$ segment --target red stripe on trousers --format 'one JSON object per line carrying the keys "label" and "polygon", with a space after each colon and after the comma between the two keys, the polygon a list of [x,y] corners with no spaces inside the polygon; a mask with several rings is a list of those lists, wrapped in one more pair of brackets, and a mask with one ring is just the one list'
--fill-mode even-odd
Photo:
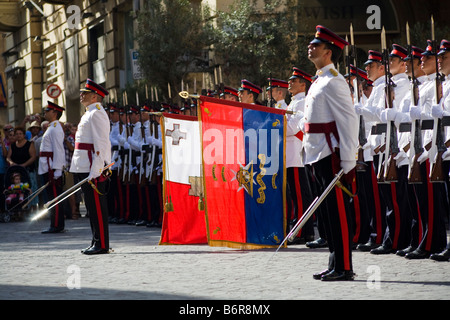
{"label": "red stripe on trousers", "polygon": [[[300,183],[299,174],[298,168],[294,168],[294,176],[295,188],[297,203],[297,216],[299,220],[303,215],[303,207],[301,191]],[[302,231],[301,229],[297,235],[297,237],[301,237],[301,233]]]}
{"label": "red stripe on trousers", "polygon": [[381,213],[381,209],[379,193],[378,185],[377,180],[373,166],[371,166],[372,185],[374,200],[375,209],[376,223],[376,231],[377,235],[375,241],[377,244],[381,244],[383,239],[382,238],[382,228]]}
{"label": "red stripe on trousers", "polygon": [[145,196],[147,207],[147,213],[148,221],[151,221],[151,213],[150,198],[149,194],[150,196],[149,186],[147,185],[145,185]]}
{"label": "red stripe on trousers", "polygon": [[393,206],[394,212],[395,226],[393,242],[393,246],[392,244],[393,249],[397,249],[399,236],[400,232],[400,213],[397,201],[396,188],[395,182],[391,182],[391,191]]}
{"label": "red stripe on trousers", "polygon": [[98,193],[94,190],[93,189],[96,209],[97,218],[99,227],[100,238],[101,246],[102,249],[106,249],[105,242],[104,228],[103,225],[102,211],[100,203],[100,201]]}
{"label": "red stripe on trousers", "polygon": [[123,205],[123,199],[122,184],[120,179],[118,175],[117,178],[117,183],[119,199],[118,198],[119,208],[119,214],[120,218],[123,218],[123,212],[124,214]]}
{"label": "red stripe on trousers", "polygon": [[[56,205],[55,208],[55,228],[58,228],[59,224],[59,205]],[[57,196],[56,186],[56,182],[55,179],[52,183],[52,187],[53,193],[54,198],[58,197]]]}
{"label": "red stripe on trousers", "polygon": [[[428,203],[428,211],[427,232],[427,238],[426,243],[425,250],[430,251],[432,242],[433,235],[434,213],[434,208],[433,187],[431,182],[430,182],[428,174],[427,175],[427,181]],[[426,162],[426,173],[430,172],[430,164],[428,160]]]}
{"label": "red stripe on trousers", "polygon": [[356,178],[352,183],[352,190],[355,195],[353,199],[355,212],[355,226],[356,224],[354,239],[353,237],[353,242],[358,242],[359,237],[360,233],[361,221],[361,216],[360,207],[359,198],[356,194]]}
{"label": "red stripe on trousers", "polygon": [[347,218],[345,208],[342,191],[339,187],[335,187],[337,203],[338,207],[339,217],[341,228],[342,241],[343,249],[343,254],[344,270],[351,270],[350,263],[349,233],[348,226]]}
{"label": "red stripe on trousers", "polygon": [[129,188],[129,184],[127,184],[126,187],[126,210],[125,219],[128,220],[130,213],[130,197]]}

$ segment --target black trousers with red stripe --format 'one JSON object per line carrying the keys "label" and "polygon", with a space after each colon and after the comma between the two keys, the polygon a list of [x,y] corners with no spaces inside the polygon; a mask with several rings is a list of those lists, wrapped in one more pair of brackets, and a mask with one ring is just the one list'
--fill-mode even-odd
{"label": "black trousers with red stripe", "polygon": [[[353,270],[352,263],[352,250],[353,226],[352,215],[350,209],[349,197],[336,186],[328,195],[319,207],[319,215],[323,220],[330,253],[329,258],[328,269],[340,272]],[[311,165],[312,169],[312,173],[317,184],[317,191],[321,194],[335,177],[332,167],[331,155]]]}
{"label": "black trousers with red stripe", "polygon": [[[98,192],[88,183],[84,183],[81,187],[84,196],[85,204],[89,213],[90,223],[92,234],[92,240],[91,245],[100,248],[108,250],[109,248],[109,239],[108,216],[108,204],[107,193],[106,195],[108,181],[95,182]],[[88,177],[88,173],[77,173],[80,181]]]}
{"label": "black trousers with red stripe", "polygon": [[379,185],[382,187],[384,200],[387,205],[386,210],[386,215],[387,227],[383,241],[383,245],[394,250],[400,250],[408,247],[411,241],[410,235],[411,237],[410,229],[412,217],[412,211],[414,207],[410,202],[411,185],[408,184],[408,165],[397,168],[398,181],[394,183]]}
{"label": "black trousers with red stripe", "polygon": [[[50,178],[48,173],[46,173],[41,176],[43,176],[44,184],[50,181],[49,185],[46,188],[46,192],[49,199],[54,199],[62,193],[62,177],[55,180],[53,178],[49,181]],[[51,223],[50,227],[58,229],[64,229],[65,224],[65,220],[63,206],[59,204],[53,207],[50,211],[50,223]]]}
{"label": "black trousers with red stripe", "polygon": [[446,202],[447,198],[445,188],[445,183],[431,183],[428,178],[430,166],[428,160],[421,164],[420,169],[423,183],[414,185],[418,200],[422,227],[422,238],[419,245],[419,248],[430,253],[437,253],[442,251],[446,247],[447,241],[445,226],[445,214],[448,214],[448,205]]}
{"label": "black trousers with red stripe", "polygon": [[[309,207],[313,200],[313,193],[310,184],[310,180],[308,172],[308,167],[289,167],[286,174],[287,178],[287,217],[288,233],[292,227]],[[314,224],[311,218],[304,226],[302,230],[298,233],[297,237],[308,236],[314,236]]]}

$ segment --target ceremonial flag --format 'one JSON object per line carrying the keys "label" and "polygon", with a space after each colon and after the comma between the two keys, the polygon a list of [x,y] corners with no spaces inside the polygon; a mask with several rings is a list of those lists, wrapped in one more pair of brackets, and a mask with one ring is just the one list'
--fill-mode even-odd
{"label": "ceremonial flag", "polygon": [[274,109],[266,107],[227,101],[201,96],[200,101],[199,114],[200,114],[203,149],[203,171],[206,202],[206,217],[208,237],[208,243],[213,246],[225,246],[245,249],[278,246],[284,238],[285,222],[284,207],[285,201],[285,171],[284,167],[285,129],[284,110]]}
{"label": "ceremonial flag", "polygon": [[161,119],[163,143],[163,170],[164,178],[163,183],[164,191],[163,201],[165,205],[162,230],[160,244],[198,244],[207,243],[205,218],[204,210],[201,205],[203,200],[202,189],[201,154],[201,148],[199,128],[197,117],[186,116],[173,114],[165,114]]}

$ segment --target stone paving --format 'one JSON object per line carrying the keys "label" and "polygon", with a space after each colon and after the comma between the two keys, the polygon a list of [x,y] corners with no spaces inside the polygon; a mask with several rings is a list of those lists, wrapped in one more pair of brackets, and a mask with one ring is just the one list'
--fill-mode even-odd
{"label": "stone paving", "polygon": [[411,261],[393,254],[379,256],[357,251],[353,251],[353,262],[356,279],[350,282],[321,282],[312,278],[312,274],[325,268],[328,260],[328,249],[310,249],[301,244],[283,248],[274,256],[275,249],[268,249],[249,251],[203,245],[158,245],[161,229],[114,224],[110,224],[110,241],[113,252],[107,255],[87,256],[79,252],[90,244],[91,234],[88,217],[76,220],[66,220],[66,232],[58,234],[41,234],[49,225],[49,220],[0,223],[0,299],[55,300],[111,300],[143,299],[160,300],[307,300],[313,299],[326,300],[395,300],[399,299],[416,300],[448,300],[450,296],[450,264],[446,262],[436,262],[429,259]]}

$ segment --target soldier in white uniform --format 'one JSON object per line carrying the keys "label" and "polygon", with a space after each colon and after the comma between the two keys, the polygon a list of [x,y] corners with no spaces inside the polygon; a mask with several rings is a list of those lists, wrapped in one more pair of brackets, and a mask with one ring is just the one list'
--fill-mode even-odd
{"label": "soldier in white uniform", "polygon": [[77,174],[81,180],[88,178],[89,182],[82,185],[81,187],[84,194],[86,206],[89,213],[90,223],[93,236],[91,246],[83,250],[82,253],[91,255],[109,253],[108,208],[106,190],[107,177],[105,177],[103,170],[106,165],[110,164],[111,160],[111,145],[109,137],[110,129],[109,118],[101,103],[103,99],[108,93],[106,89],[88,78],[84,89],[81,89],[80,96],[80,101],[86,110],[79,123],[77,132],[75,138],[75,148],[72,160],[70,171]]}
{"label": "soldier in white uniform", "polygon": [[[421,220],[419,216],[418,204],[417,185],[415,184],[408,185],[413,188],[414,195],[410,198],[411,211],[410,232],[410,243],[406,248],[398,250],[396,254],[400,256],[404,256],[408,253],[415,250],[418,246],[422,235],[420,231],[421,227]],[[411,46],[411,55],[405,58],[406,64],[406,74],[412,78],[413,76],[412,72],[414,71],[414,76],[417,80],[418,88],[422,85],[426,78],[426,76],[420,66],[421,55],[424,50],[414,46]],[[406,94],[398,106],[398,109],[394,119],[396,126],[399,127],[401,123],[410,123],[411,120],[409,112],[412,105],[411,100],[411,94]],[[404,132],[399,140],[399,147],[401,151],[408,143],[411,143],[411,132]],[[409,151],[405,153],[408,157],[408,165],[411,150],[416,146],[410,145]],[[420,124],[417,129],[420,135]],[[405,162],[405,160],[401,160],[400,163]]]}
{"label": "soldier in white uniform", "polygon": [[[47,193],[49,199],[53,199],[62,193],[62,171],[65,164],[64,137],[64,132],[62,126],[58,121],[65,109],[56,104],[48,101],[48,105],[44,110],[44,115],[49,124],[47,129],[42,137],[40,148],[38,174],[43,175],[44,183],[50,182],[46,189]],[[57,233],[65,230],[63,206],[57,205],[50,211],[50,228],[45,230],[41,233]]]}
{"label": "soldier in white uniform", "polygon": [[241,79],[241,86],[238,90],[239,94],[239,101],[243,103],[254,104],[258,104],[258,98],[262,91],[262,89],[258,86],[245,79]]}
{"label": "soldier in white uniform", "polygon": [[[443,183],[431,183],[429,177],[429,154],[425,151],[419,159],[421,163],[422,179],[423,183],[416,186],[423,229],[423,237],[417,249],[406,254],[405,257],[409,259],[421,259],[428,258],[431,254],[441,252],[446,246],[447,242],[444,218],[448,207],[446,203],[445,186]],[[436,70],[436,66],[437,52],[434,51],[432,41],[428,40],[426,50],[422,53],[421,64],[421,68],[427,76],[427,79],[419,89],[419,106],[414,106],[410,108],[410,116],[412,120],[420,119],[421,120],[433,119],[432,114],[432,106],[436,104]],[[432,140],[432,130],[424,130],[423,137],[423,145],[434,144],[437,142]]]}
{"label": "soldier in white uniform", "polygon": [[112,172],[110,180],[110,186],[108,194],[108,202],[109,222],[116,223],[119,219],[120,215],[120,211],[123,210],[123,203],[121,189],[121,181],[118,173],[121,166],[121,161],[119,153],[119,143],[118,139],[121,133],[121,125],[119,117],[120,117],[119,113],[120,109],[115,103],[109,103],[109,112],[111,123],[110,139],[112,150],[112,161],[114,161],[114,164],[111,168]]}
{"label": "soldier in white uniform", "polygon": [[[277,87],[271,91],[276,101],[275,108],[279,108],[293,112],[286,114],[286,157],[285,162],[286,166],[287,186],[287,234],[297,222],[312,202],[313,195],[310,183],[310,175],[303,163],[301,157],[303,134],[301,130],[301,122],[304,116],[304,107],[306,94],[311,84],[311,80],[312,76],[293,66],[293,72],[287,83],[272,79],[272,86],[287,86],[288,91],[292,95],[290,104],[286,106],[284,99],[276,98],[280,95]],[[314,228],[312,218],[304,226],[298,234],[294,243],[304,241],[309,242],[314,240]]]}
{"label": "soldier in white uniform", "polygon": [[[311,86],[306,97],[305,106],[303,152],[303,163],[311,166],[317,185],[317,191],[322,193],[334,178],[335,174],[343,168],[344,174],[344,184],[352,183],[355,178],[355,171],[358,141],[358,119],[353,106],[349,87],[342,75],[337,72],[334,65],[342,53],[342,49],[349,44],[327,28],[319,25],[316,29],[315,39],[308,45],[308,57],[314,64],[317,70],[317,77]],[[347,199],[340,188],[334,187],[322,204],[320,213],[324,219],[325,227],[330,255],[327,269],[313,275],[313,279],[319,279],[323,281],[348,280],[354,280],[352,261],[352,228],[351,213],[347,210],[349,204]]]}
{"label": "soldier in white uniform", "polygon": [[[436,105],[436,104],[432,106],[432,116],[436,118],[440,118],[443,116],[450,116],[450,41],[444,39],[441,42],[440,47],[440,51],[438,52],[439,70],[445,77],[445,81],[443,84],[443,92],[442,105]],[[450,261],[450,242],[448,242],[445,250],[441,252],[432,254],[429,258],[436,261]],[[442,154],[443,162],[443,172],[449,172],[450,160],[450,152],[448,147],[446,151]],[[445,138],[445,142],[449,141],[450,137],[450,128],[446,126],[445,131],[446,133]],[[449,187],[448,176],[446,176],[447,192],[449,192]]]}
{"label": "soldier in white uniform", "polygon": [[[403,148],[407,143],[408,135],[398,131],[398,125],[397,123],[396,134],[397,140],[396,142],[399,147],[399,152],[395,158],[398,176],[398,181],[390,183],[390,189],[385,188],[388,192],[384,194],[384,198],[389,200],[388,209],[386,213],[386,223],[387,225],[382,245],[370,251],[373,254],[386,254],[398,251],[406,248],[410,242],[410,225],[412,208],[409,201],[415,203],[414,192],[411,185],[408,182],[408,157]],[[410,96],[410,83],[406,72],[406,64],[404,60],[407,56],[407,50],[399,45],[395,44],[389,56],[389,70],[392,75],[392,80],[395,85],[392,89],[392,93],[394,98],[392,108],[386,108],[386,94],[384,93],[379,101],[378,108],[381,122],[389,125],[390,121],[395,121],[396,116],[400,111],[400,104],[405,96]]]}
{"label": "soldier in white uniform", "polygon": [[[268,98],[268,106],[271,107],[271,106],[275,108],[280,109],[286,110],[287,106],[287,104],[285,100],[287,94],[288,88],[288,83],[287,81],[271,78],[269,78],[269,85],[266,90]],[[275,103],[273,104],[270,103],[274,101]]]}
{"label": "soldier in white uniform", "polygon": [[365,68],[368,79],[372,81],[373,90],[364,104],[360,103],[355,103],[355,110],[357,114],[362,115],[365,123],[366,135],[368,142],[363,146],[364,160],[368,165],[368,169],[371,170],[371,178],[372,186],[370,195],[373,195],[373,211],[371,211],[371,234],[367,243],[357,245],[357,249],[363,251],[369,251],[381,245],[383,240],[386,227],[386,204],[381,196],[382,187],[378,185],[377,176],[377,172],[380,154],[375,151],[382,145],[382,139],[381,135],[372,134],[372,129],[376,124],[379,118],[374,116],[378,111],[377,105],[384,95],[385,73],[384,66],[382,63],[382,54],[374,50],[368,50],[368,59],[365,63]]}
{"label": "soldier in white uniform", "polygon": [[237,90],[234,88],[227,86],[225,86],[223,91],[220,95],[220,99],[221,98],[225,100],[236,101],[236,102],[239,101],[239,97],[238,90]]}

